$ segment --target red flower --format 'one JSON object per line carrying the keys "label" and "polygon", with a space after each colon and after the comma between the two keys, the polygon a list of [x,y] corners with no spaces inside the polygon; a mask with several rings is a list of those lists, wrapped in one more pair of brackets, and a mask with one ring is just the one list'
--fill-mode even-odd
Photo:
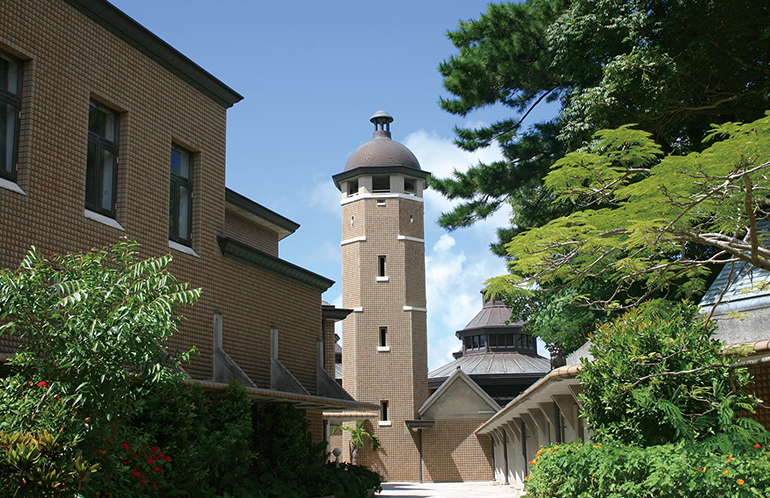
{"label": "red flower", "polygon": [[152,488],[156,487],[156,483],[155,482],[151,482],[149,483],[150,487],[154,487]]}
{"label": "red flower", "polygon": [[164,455],[164,457],[167,462],[171,462],[171,458],[170,457],[166,455],[165,457]]}
{"label": "red flower", "polygon": [[122,462],[123,465],[128,465],[128,461],[125,460],[123,461]]}
{"label": "red flower", "polygon": [[130,450],[130,446],[126,443],[122,443],[121,446],[121,448],[127,451]]}
{"label": "red flower", "polygon": [[158,458],[164,458],[164,456],[163,452],[161,452],[158,454]]}
{"label": "red flower", "polygon": [[43,387],[43,388],[47,387],[47,383],[45,381],[41,381],[37,383],[38,388],[39,387]]}
{"label": "red flower", "polygon": [[147,457],[146,462],[151,465],[154,464],[155,460],[152,458],[148,458]]}
{"label": "red flower", "polygon": [[111,433],[114,435],[118,434],[117,433],[117,431],[115,430],[111,430]]}
{"label": "red flower", "polygon": [[761,445],[759,444],[755,444],[754,447],[756,449],[761,449]]}
{"label": "red flower", "polygon": [[144,457],[145,456],[144,453],[139,453],[139,456]]}
{"label": "red flower", "polygon": [[131,475],[134,477],[139,477],[139,473],[135,468],[133,471],[132,469]]}
{"label": "red flower", "polygon": [[159,451],[158,447],[157,446],[153,446],[152,448],[151,446],[151,452],[153,452],[154,453]]}
{"label": "red flower", "polygon": [[153,468],[156,472],[160,471],[160,467],[156,466],[153,467]]}
{"label": "red flower", "polygon": [[141,478],[141,482],[144,483],[146,480],[146,478],[142,476]]}

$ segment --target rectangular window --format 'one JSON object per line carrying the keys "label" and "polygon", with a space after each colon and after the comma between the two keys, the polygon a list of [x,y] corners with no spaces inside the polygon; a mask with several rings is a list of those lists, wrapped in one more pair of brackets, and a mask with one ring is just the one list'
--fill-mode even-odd
{"label": "rectangular window", "polygon": [[390,176],[372,176],[372,187],[373,193],[385,193],[390,192]]}
{"label": "rectangular window", "polygon": [[378,276],[381,277],[385,277],[386,275],[386,256],[378,256]]}
{"label": "rectangular window", "polygon": [[389,419],[388,406],[389,402],[384,400],[380,402],[380,421],[384,422],[389,421]]}
{"label": "rectangular window", "polygon": [[379,346],[382,347],[386,347],[387,345],[387,334],[388,328],[386,327],[380,327],[379,330]]}
{"label": "rectangular window", "polygon": [[404,189],[406,193],[413,194],[415,193],[415,181],[410,179],[406,179],[408,180],[405,180]]}
{"label": "rectangular window", "polygon": [[18,59],[0,51],[0,176],[15,181],[16,177],[18,150],[18,136],[20,124],[21,94],[22,62]]}
{"label": "rectangular window", "polygon": [[115,199],[117,171],[118,146],[117,142],[118,126],[118,114],[92,101],[89,108],[89,124],[85,203],[86,208],[114,218],[115,213]]}
{"label": "rectangular window", "polygon": [[192,179],[193,154],[188,151],[172,143],[170,163],[171,174],[170,189],[169,234],[170,240],[187,245],[191,245],[191,239]]}

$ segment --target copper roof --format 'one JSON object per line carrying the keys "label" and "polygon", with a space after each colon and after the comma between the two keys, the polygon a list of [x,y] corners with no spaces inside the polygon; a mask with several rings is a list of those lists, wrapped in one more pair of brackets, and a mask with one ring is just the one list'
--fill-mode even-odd
{"label": "copper roof", "polygon": [[524,321],[519,321],[507,323],[511,315],[511,309],[501,300],[493,299],[495,300],[485,300],[482,308],[466,326],[463,330],[457,332],[458,338],[465,331],[490,328],[503,328],[520,329],[523,325]]}
{"label": "copper roof", "polygon": [[466,355],[456,360],[431,371],[428,375],[429,379],[438,379],[447,378],[453,374],[455,370],[459,368],[466,374],[472,377],[490,375],[500,376],[509,375],[525,375],[529,374],[544,375],[550,371],[550,360],[537,355],[527,355],[515,352],[489,352],[491,353]]}

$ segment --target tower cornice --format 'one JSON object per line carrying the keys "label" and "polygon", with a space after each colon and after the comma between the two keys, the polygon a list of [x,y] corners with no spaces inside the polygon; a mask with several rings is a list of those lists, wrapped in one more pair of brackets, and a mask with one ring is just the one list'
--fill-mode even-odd
{"label": "tower cornice", "polygon": [[404,166],[382,166],[372,167],[368,166],[366,167],[360,167],[339,173],[332,176],[334,182],[338,189],[342,191],[341,183],[355,177],[366,175],[371,175],[400,174],[406,177],[426,180],[431,172],[416,169]]}

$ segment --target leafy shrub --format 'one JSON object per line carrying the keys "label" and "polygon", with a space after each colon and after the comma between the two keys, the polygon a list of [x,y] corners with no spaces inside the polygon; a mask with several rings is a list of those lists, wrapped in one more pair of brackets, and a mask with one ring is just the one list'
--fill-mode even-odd
{"label": "leafy shrub", "polygon": [[90,466],[80,453],[66,451],[61,432],[54,435],[42,429],[34,434],[18,432],[11,434],[0,433],[0,477],[0,492],[2,496],[29,497],[43,497],[72,496],[72,489],[78,489],[87,476],[95,470],[94,466]]}
{"label": "leafy shrub", "polygon": [[599,442],[610,440],[642,446],[681,442],[705,444],[711,450],[718,448],[727,453],[733,452],[736,445],[748,448],[767,439],[767,434],[760,424],[747,418],[736,419],[736,410],[754,411],[757,401],[744,390],[752,379],[746,368],[736,368],[734,357],[723,355],[721,342],[710,337],[716,325],[700,315],[696,306],[691,304],[667,305],[655,302],[631,311],[607,324],[600,326],[592,337],[592,361],[583,360],[579,377],[584,390],[581,396],[586,420],[595,433],[592,440]]}
{"label": "leafy shrub", "polygon": [[337,498],[366,498],[368,489],[374,489],[381,492],[381,477],[376,473],[363,466],[341,463],[338,468],[334,462],[330,462],[321,468],[318,479],[316,481],[316,487],[312,490],[311,495],[316,496],[322,496],[333,495]]}
{"label": "leafy shrub", "polygon": [[253,472],[259,475],[268,473],[283,481],[308,484],[310,479],[317,475],[326,458],[325,443],[313,443],[311,435],[308,431],[309,423],[303,411],[298,410],[287,404],[258,404],[253,406],[252,416],[254,423],[253,449],[256,460]]}
{"label": "leafy shrub", "polygon": [[698,451],[682,443],[650,446],[646,448],[613,442],[594,445],[572,442],[542,447],[531,464],[533,469],[527,484],[527,497],[544,498],[665,497],[669,498],[714,497],[749,497],[770,496],[770,453],[761,446],[738,454],[723,454]]}

